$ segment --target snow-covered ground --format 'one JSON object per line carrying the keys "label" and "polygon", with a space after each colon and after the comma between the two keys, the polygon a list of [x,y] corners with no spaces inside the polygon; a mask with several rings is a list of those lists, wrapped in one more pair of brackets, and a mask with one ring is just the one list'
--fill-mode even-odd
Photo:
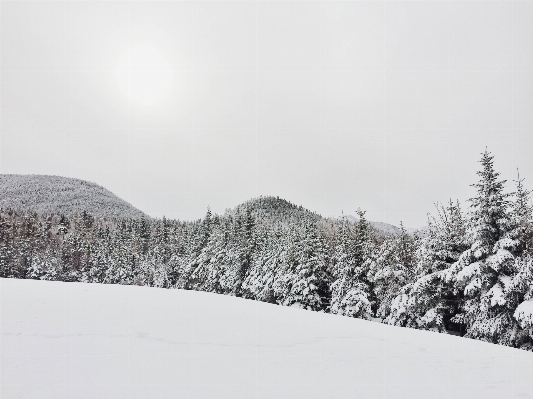
{"label": "snow-covered ground", "polygon": [[533,353],[453,336],[388,326],[382,324],[268,304],[209,293],[127,286],[0,279],[1,364],[1,399],[22,398],[275,398],[455,398],[533,398]]}

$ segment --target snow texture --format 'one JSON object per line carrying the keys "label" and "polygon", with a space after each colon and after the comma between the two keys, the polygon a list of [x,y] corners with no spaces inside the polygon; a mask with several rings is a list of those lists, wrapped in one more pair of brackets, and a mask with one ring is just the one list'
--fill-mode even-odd
{"label": "snow texture", "polygon": [[1,398],[79,398],[233,398],[307,398],[423,399],[454,398],[474,399],[533,398],[533,355],[529,352],[454,336],[391,326],[361,320],[202,292],[130,286],[53,282],[30,280],[0,279],[1,301]]}
{"label": "snow texture", "polygon": [[514,313],[514,318],[518,321],[522,328],[533,328],[533,300],[529,300],[521,303],[516,309]]}

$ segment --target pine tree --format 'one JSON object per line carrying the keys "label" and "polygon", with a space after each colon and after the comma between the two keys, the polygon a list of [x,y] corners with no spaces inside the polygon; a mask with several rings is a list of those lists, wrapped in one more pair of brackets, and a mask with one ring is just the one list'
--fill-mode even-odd
{"label": "pine tree", "polygon": [[63,236],[67,234],[69,230],[70,225],[70,221],[68,219],[65,215],[61,215],[60,221],[59,222],[57,226],[57,232],[58,234]]}
{"label": "pine tree", "polygon": [[522,330],[518,332],[517,336],[514,342],[514,346],[529,350],[533,350],[533,251],[532,243],[533,227],[533,209],[530,203],[530,191],[526,190],[522,184],[523,180],[518,177],[515,198],[511,211],[512,229],[509,236],[513,243],[512,250],[516,257],[514,267],[515,272],[510,281],[505,292],[505,296],[506,304],[513,313],[514,320],[518,323]]}
{"label": "pine tree", "polygon": [[182,260],[178,261],[175,257],[173,262],[181,267],[179,271],[175,271],[173,272],[179,274],[179,278],[177,282],[177,288],[194,289],[201,283],[195,272],[201,265],[202,253],[208,244],[209,243],[209,239],[213,231],[213,218],[209,207],[204,218],[204,219],[194,223],[191,227],[190,238],[190,248],[188,253]]}
{"label": "pine tree", "polygon": [[512,226],[509,210],[508,194],[503,193],[505,180],[498,180],[499,173],[495,172],[493,165],[493,156],[486,150],[481,159],[482,170],[477,173],[481,179],[474,186],[477,190],[477,196],[470,200],[472,210],[468,234],[471,241],[471,247],[463,252],[458,261],[449,269],[448,280],[453,282],[456,290],[463,293],[465,299],[460,305],[459,313],[451,321],[464,325],[467,337],[508,345],[514,345],[519,328],[513,319],[505,295],[514,268],[515,258],[512,252],[516,244],[509,236]]}
{"label": "pine tree", "polygon": [[508,287],[506,299],[510,303],[514,305],[513,319],[517,322],[521,329],[517,333],[513,346],[528,350],[533,351],[533,258],[530,254],[526,254],[525,256],[518,258],[516,263],[517,273],[512,279]]}
{"label": "pine tree", "polygon": [[13,241],[14,239],[13,222],[10,216],[2,210],[0,210],[0,277],[17,277],[14,268],[14,254]]}
{"label": "pine tree", "polygon": [[519,174],[516,182],[516,186],[515,199],[511,205],[510,215],[511,223],[511,229],[508,234],[508,238],[514,241],[507,243],[516,257],[525,252],[532,252],[533,248],[533,209],[530,203],[530,197],[531,191],[524,188],[523,183],[524,179],[520,179]]}
{"label": "pine tree", "polygon": [[256,243],[258,253],[254,256],[251,267],[243,283],[242,288],[244,297],[270,303],[277,303],[278,300],[274,286],[275,281],[281,270],[281,266],[284,262],[288,246],[284,234],[279,226],[271,230],[264,231],[262,235],[258,235]]}
{"label": "pine tree", "polygon": [[415,253],[417,244],[415,239],[409,235],[401,223],[400,235],[386,237],[373,256],[370,263],[368,278],[373,285],[374,295],[378,302],[374,305],[375,309],[374,314],[388,324],[404,325],[403,315],[401,320],[397,320],[395,315],[404,314],[403,309],[407,300],[407,295],[402,290],[402,288],[413,281],[415,268]]}
{"label": "pine tree", "polygon": [[325,310],[331,301],[330,284],[330,278],[327,265],[327,255],[315,221],[306,220],[302,232],[293,231],[293,236],[290,240],[290,246],[287,251],[280,270],[274,282],[274,290],[280,304],[286,306],[295,306],[312,310]]}
{"label": "pine tree", "polygon": [[359,210],[358,212],[359,220],[353,232],[352,232],[349,224],[344,220],[341,225],[342,228],[340,237],[341,241],[337,249],[337,264],[336,266],[339,271],[339,276],[332,286],[331,313],[370,320],[372,316],[372,312],[370,298],[370,283],[367,278],[371,245],[370,227],[365,217],[365,213]]}
{"label": "pine tree", "polygon": [[415,282],[404,286],[402,290],[405,295],[397,299],[391,317],[395,324],[399,324],[411,327],[443,332],[447,329],[455,329],[450,320],[457,312],[457,308],[463,296],[454,290],[453,284],[449,283],[446,278],[449,267],[458,260],[460,255],[467,247],[465,240],[465,226],[459,203],[453,203],[451,199],[447,207],[437,205],[437,217],[428,217],[428,223],[427,236],[421,240],[417,250],[416,277]]}

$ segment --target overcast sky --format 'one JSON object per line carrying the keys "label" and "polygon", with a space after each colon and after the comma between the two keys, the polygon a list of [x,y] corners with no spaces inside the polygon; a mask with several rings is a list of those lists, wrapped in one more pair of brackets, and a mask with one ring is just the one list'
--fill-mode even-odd
{"label": "overcast sky", "polygon": [[101,184],[148,214],[189,220],[203,216],[208,205],[218,214],[256,195],[277,195],[327,216],[353,213],[360,206],[372,220],[417,227],[425,224],[434,202],[470,198],[481,152],[487,147],[495,154],[496,167],[511,184],[518,167],[528,186],[533,189],[533,1],[511,1],[201,2],[1,2],[1,19],[1,173],[50,174],[81,178]]}

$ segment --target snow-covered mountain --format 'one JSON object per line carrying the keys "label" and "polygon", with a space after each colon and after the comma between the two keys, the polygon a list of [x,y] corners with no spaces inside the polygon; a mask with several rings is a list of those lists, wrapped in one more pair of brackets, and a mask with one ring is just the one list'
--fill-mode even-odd
{"label": "snow-covered mountain", "polygon": [[288,222],[299,223],[303,220],[314,220],[316,221],[322,219],[322,216],[307,209],[300,205],[299,206],[279,197],[269,196],[262,196],[257,198],[253,198],[235,207],[231,212],[244,212],[249,209],[254,218],[261,220],[283,221]]}
{"label": "snow-covered mountain", "polygon": [[[320,215],[305,208],[294,204],[282,198],[269,196],[251,199],[237,206],[234,211],[238,212],[239,210],[250,209],[254,217],[261,219],[284,220],[284,221],[298,223],[305,219],[318,220],[325,219]],[[370,225],[374,228],[377,233],[389,235],[399,235],[401,231],[400,227],[395,226],[388,223],[369,221]],[[344,218],[350,223],[354,223],[358,222],[359,218],[352,215],[346,215],[332,219],[341,220]],[[404,228],[411,235],[417,232],[424,235],[424,227],[419,229],[411,228]]]}
{"label": "snow-covered mountain", "polygon": [[56,214],[73,215],[86,211],[94,216],[110,218],[116,217],[137,218],[147,218],[147,215],[108,190],[96,184],[83,180],[58,176],[1,174],[0,179],[0,208],[7,209],[12,209],[18,212],[36,212],[40,214]]}
{"label": "snow-covered mountain", "polygon": [[0,379],[2,398],[79,398],[198,398],[265,398],[310,398],[421,399],[458,398],[508,399],[533,397],[533,355],[529,352],[449,335],[392,326],[361,320],[202,292],[129,286],[0,279],[2,298],[1,326]]}
{"label": "snow-covered mountain", "polygon": [[[382,233],[395,235],[399,235],[401,231],[400,227],[386,223],[382,222],[369,221],[369,224],[377,231]],[[411,235],[417,232],[423,236],[425,232],[426,226],[419,228],[413,228],[405,227],[405,230]],[[355,216],[351,215],[346,215],[335,218],[339,220],[344,219],[351,223],[355,223],[358,222],[359,218]]]}
{"label": "snow-covered mountain", "polygon": [[[58,176],[1,174],[0,179],[0,209],[12,209],[18,212],[36,212],[40,214],[58,214],[71,215],[78,214],[85,210],[93,216],[109,218],[117,217],[136,218],[150,218],[146,214],[103,187],[91,182],[78,179]],[[267,196],[250,199],[232,209],[236,212],[248,208],[252,211],[254,217],[262,219],[284,220],[288,222],[298,222],[303,219],[311,219],[318,220],[324,218],[318,214],[279,197]],[[396,235],[400,233],[400,227],[381,222],[369,222],[377,232]],[[349,222],[357,222],[358,218],[351,215],[344,216]],[[411,234],[421,229],[405,228]]]}

